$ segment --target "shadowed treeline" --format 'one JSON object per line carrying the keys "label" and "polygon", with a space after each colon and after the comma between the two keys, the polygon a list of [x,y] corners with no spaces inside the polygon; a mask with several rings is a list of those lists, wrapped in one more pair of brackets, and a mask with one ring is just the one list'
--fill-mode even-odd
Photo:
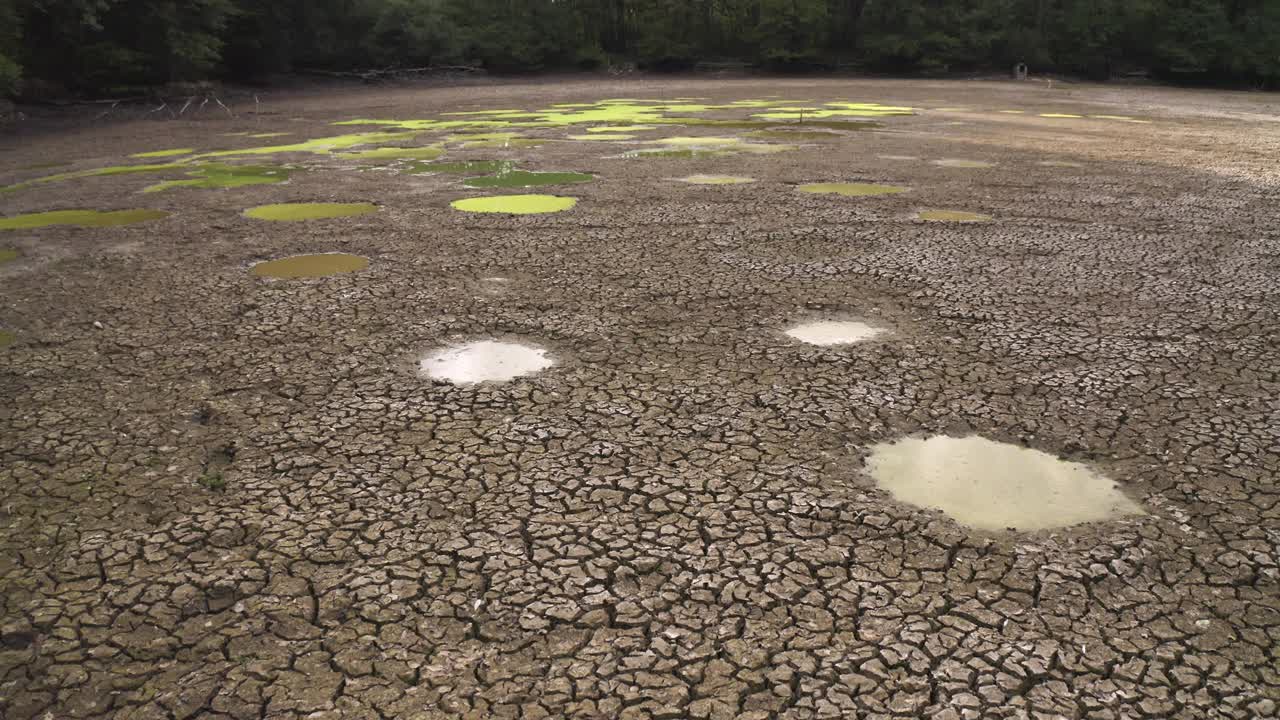
{"label": "shadowed treeline", "polygon": [[704,61],[739,61],[779,70],[849,66],[882,71],[905,72],[1006,68],[1021,60],[1035,71],[1059,71],[1098,78],[1140,69],[1168,79],[1269,85],[1280,79],[1280,3],[1275,0],[0,0],[0,94],[12,94],[23,85],[30,95],[67,92],[97,94],[169,82],[226,78],[242,80],[288,71],[474,65],[500,71],[600,67],[625,61],[661,69],[682,69]]}

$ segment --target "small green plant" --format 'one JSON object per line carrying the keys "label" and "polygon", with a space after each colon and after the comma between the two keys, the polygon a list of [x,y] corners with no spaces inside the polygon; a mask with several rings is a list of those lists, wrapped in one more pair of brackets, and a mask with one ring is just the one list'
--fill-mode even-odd
{"label": "small green plant", "polygon": [[198,484],[208,490],[218,492],[224,491],[226,487],[226,481],[222,473],[218,471],[208,471],[197,480]]}

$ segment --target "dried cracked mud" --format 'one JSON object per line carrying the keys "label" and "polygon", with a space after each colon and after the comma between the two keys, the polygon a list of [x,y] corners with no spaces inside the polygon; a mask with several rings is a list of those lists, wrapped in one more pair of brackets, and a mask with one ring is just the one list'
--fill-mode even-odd
{"label": "dried cracked mud", "polygon": [[[7,230],[2,241],[20,254],[0,270],[0,393],[0,717],[27,718],[594,718],[1090,718],[1268,718],[1280,699],[1280,239],[1277,109],[1264,95],[1054,84],[666,79],[331,91],[264,96],[261,115],[100,123],[4,138],[0,182],[12,187],[43,175],[30,165],[66,161],[71,174],[121,164],[134,154],[191,147],[196,157],[262,145],[251,137],[289,132],[288,182],[143,195],[155,173],[92,174],[0,194],[4,217],[66,209],[138,207],[170,213],[147,223],[99,228],[60,226]],[[1035,532],[975,531],[936,511],[898,502],[867,474],[869,449],[909,437],[983,437],[1093,468],[1146,513]],[[455,112],[582,106],[617,97],[742,104],[740,127],[663,124],[641,140],[746,133],[796,123],[787,107],[842,101],[914,108],[863,130],[773,153],[627,159],[608,143],[573,141],[598,125],[655,125],[649,119],[513,129],[531,142],[452,145],[445,138],[493,128],[382,133],[373,145],[311,141],[353,131],[330,123],[360,118],[420,119]],[[449,203],[476,195],[460,175],[368,166],[339,153],[442,144],[441,163],[515,161],[522,170],[590,172],[572,211],[538,215],[456,213]],[[525,339],[551,349],[562,364],[510,382],[459,385],[418,375],[422,354],[473,338]],[[244,271],[262,260],[335,251],[371,258],[365,271],[269,283]],[[894,332],[875,342],[827,347],[799,344],[777,331],[800,318],[856,317]],[[240,215],[251,206],[318,201],[378,203],[378,214],[306,223],[264,223]],[[912,192],[867,198],[796,192],[819,182],[909,186]],[[995,218],[985,223],[920,223],[927,208],[957,208]],[[756,178],[730,191],[670,181],[697,174]]]}

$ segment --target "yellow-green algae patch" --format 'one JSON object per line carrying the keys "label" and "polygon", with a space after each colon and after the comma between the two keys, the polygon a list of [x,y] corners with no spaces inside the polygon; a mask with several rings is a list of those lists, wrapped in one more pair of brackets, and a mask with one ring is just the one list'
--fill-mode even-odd
{"label": "yellow-green algae patch", "polygon": [[961,211],[945,210],[926,210],[918,213],[918,217],[923,220],[929,221],[948,222],[983,222],[991,220],[991,216],[975,213]]}
{"label": "yellow-green algae patch", "polygon": [[287,136],[293,133],[285,132],[268,132],[264,133],[251,134],[247,136],[256,139],[264,139]]}
{"label": "yellow-green algae patch", "polygon": [[445,152],[444,148],[437,146],[409,147],[384,147],[361,151],[340,153],[339,157],[370,161],[385,160],[433,160],[442,156]]}
{"label": "yellow-green algae patch", "polygon": [[4,264],[16,260],[21,254],[15,249],[9,248],[0,248],[0,264]]}
{"label": "yellow-green algae patch", "polygon": [[908,188],[900,186],[864,183],[817,183],[802,185],[797,188],[802,192],[820,194],[834,194],[855,197],[895,194],[907,192]]}
{"label": "yellow-green algae patch", "polygon": [[360,256],[343,253],[325,253],[293,256],[255,264],[250,271],[255,276],[286,279],[323,277],[362,270],[369,266],[369,259]]}
{"label": "yellow-green algae patch", "polygon": [[166,181],[144,188],[142,192],[147,193],[160,192],[177,188],[232,188],[257,185],[284,183],[289,179],[292,169],[276,166],[248,165],[231,165],[216,163],[206,163],[193,166],[187,174],[191,179]]}
{"label": "yellow-green algae patch", "polygon": [[932,162],[937,166],[950,168],[971,169],[991,168],[995,165],[989,162],[963,159],[943,159]]}
{"label": "yellow-green algae patch", "polygon": [[702,175],[693,175],[679,179],[683,182],[692,184],[711,185],[720,185],[747,184],[757,182],[754,178],[741,176],[719,175]]}
{"label": "yellow-green algae patch", "polygon": [[161,150],[138,153],[130,155],[131,158],[145,159],[148,158],[162,158],[192,154],[197,150],[194,148],[182,148],[178,149]]}
{"label": "yellow-green algae patch", "polygon": [[134,209],[116,211],[78,210],[65,210],[36,213],[0,218],[0,230],[33,229],[61,225],[69,225],[81,227],[110,227],[137,223],[167,217],[169,213],[157,210]]}
{"label": "yellow-green algae patch", "polygon": [[1070,119],[1078,119],[1083,117],[1083,115],[1062,113],[1042,113],[1039,117],[1047,118]]}
{"label": "yellow-green algae patch", "polygon": [[16,335],[7,331],[0,330],[0,348],[6,347],[12,344],[16,339]]}
{"label": "yellow-green algae patch", "polygon": [[264,205],[245,210],[244,215],[251,218],[270,221],[299,221],[357,216],[377,212],[377,206],[371,203],[288,203]]}
{"label": "yellow-green algae patch", "polygon": [[570,209],[576,205],[577,198],[549,195],[527,194],[529,195],[507,195],[470,198],[455,201],[450,205],[457,210],[475,213],[536,214],[553,213]]}
{"label": "yellow-green algae patch", "polygon": [[887,106],[874,103],[857,103],[831,102],[820,108],[775,108],[769,112],[756,114],[752,116],[768,120],[788,120],[825,119],[841,117],[880,117],[914,115],[914,109],[909,107]]}

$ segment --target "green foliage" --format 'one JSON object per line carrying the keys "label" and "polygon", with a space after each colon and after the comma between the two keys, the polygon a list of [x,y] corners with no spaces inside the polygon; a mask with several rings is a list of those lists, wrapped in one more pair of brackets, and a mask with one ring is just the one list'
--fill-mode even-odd
{"label": "green foliage", "polygon": [[904,72],[1005,68],[1026,61],[1034,72],[1057,71],[1105,77],[1121,68],[1145,68],[1167,77],[1262,84],[1280,81],[1280,0],[0,0],[0,94],[12,94],[24,73],[33,92],[106,93],[128,87],[226,77],[243,80],[299,69],[342,70],[472,64],[503,72],[564,68],[601,69],[613,61],[634,61],[654,69],[685,69],[704,61],[745,60],[773,70],[816,69],[850,61],[874,69]]}
{"label": "green foliage", "polygon": [[209,471],[197,479],[197,484],[206,489],[215,492],[221,492],[225,490],[226,486],[226,480],[222,473],[218,471]]}

